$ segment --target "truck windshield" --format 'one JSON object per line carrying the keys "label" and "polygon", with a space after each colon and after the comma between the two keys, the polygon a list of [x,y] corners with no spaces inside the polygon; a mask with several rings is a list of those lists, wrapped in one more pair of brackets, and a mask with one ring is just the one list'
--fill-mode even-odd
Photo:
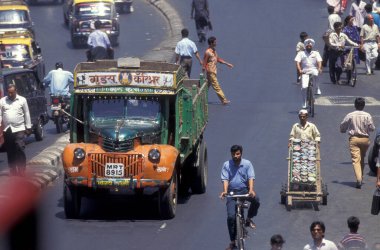
{"label": "truck windshield", "polygon": [[74,15],[77,16],[106,16],[111,15],[111,4],[107,3],[82,3],[75,6],[75,11]]}
{"label": "truck windshield", "polygon": [[91,104],[90,120],[96,123],[101,122],[103,123],[108,121],[123,120],[127,121],[138,120],[151,121],[158,122],[160,117],[160,104],[158,101],[148,100],[133,100],[118,99],[114,100],[94,100]]}
{"label": "truck windshield", "polygon": [[21,61],[31,59],[29,52],[29,49],[27,45],[17,44],[1,44],[0,49],[0,54],[1,60],[6,61]]}
{"label": "truck windshield", "polygon": [[25,23],[30,22],[27,11],[23,10],[2,10],[4,11],[0,11],[0,26],[3,24],[14,24]]}

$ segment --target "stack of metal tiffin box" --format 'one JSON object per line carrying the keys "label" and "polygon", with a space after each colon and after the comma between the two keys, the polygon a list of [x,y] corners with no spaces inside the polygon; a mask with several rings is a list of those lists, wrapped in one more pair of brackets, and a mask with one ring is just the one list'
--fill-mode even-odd
{"label": "stack of metal tiffin box", "polygon": [[290,177],[291,190],[296,191],[316,191],[316,182],[318,178],[317,156],[319,155],[316,141],[302,140],[298,139],[294,139],[290,151],[291,162]]}

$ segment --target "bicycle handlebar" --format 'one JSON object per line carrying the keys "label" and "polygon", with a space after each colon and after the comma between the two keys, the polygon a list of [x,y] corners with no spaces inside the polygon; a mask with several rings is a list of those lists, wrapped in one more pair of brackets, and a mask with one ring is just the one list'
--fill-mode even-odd
{"label": "bicycle handlebar", "polygon": [[231,198],[245,198],[249,197],[249,194],[235,195],[233,193],[231,194],[232,193],[228,194],[224,197]]}

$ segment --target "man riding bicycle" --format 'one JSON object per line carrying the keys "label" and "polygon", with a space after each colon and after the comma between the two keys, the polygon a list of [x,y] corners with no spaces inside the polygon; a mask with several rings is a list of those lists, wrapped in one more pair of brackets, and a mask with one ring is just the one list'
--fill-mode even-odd
{"label": "man riding bicycle", "polygon": [[[220,197],[222,200],[228,193],[232,192],[235,194],[249,194],[247,200],[251,203],[249,208],[245,226],[253,229],[256,227],[252,220],[253,217],[257,215],[258,209],[260,205],[259,200],[254,190],[255,172],[252,163],[248,160],[242,158],[243,147],[239,145],[234,145],[230,148],[232,159],[224,163],[221,174],[221,178],[223,185],[223,192],[221,192]],[[236,215],[235,206],[237,201],[231,198],[227,198],[226,207],[227,205],[227,222],[231,243],[227,249],[232,249],[235,247],[236,225],[235,221]]]}
{"label": "man riding bicycle", "polygon": [[303,103],[302,108],[307,108],[307,96],[306,92],[308,87],[310,75],[313,75],[314,79],[314,87],[316,90],[315,94],[320,95],[321,91],[318,84],[317,77],[322,71],[322,59],[318,51],[312,50],[315,44],[314,40],[309,38],[304,41],[305,51],[298,52],[295,58],[296,66],[298,72],[301,76],[301,88],[303,99]]}
{"label": "man riding bicycle", "polygon": [[52,70],[44,77],[43,81],[46,87],[50,85],[50,94],[56,96],[63,96],[70,97],[70,89],[72,89],[73,81],[74,83],[73,75],[71,72],[63,70],[63,63],[58,61],[55,65],[56,70]]}

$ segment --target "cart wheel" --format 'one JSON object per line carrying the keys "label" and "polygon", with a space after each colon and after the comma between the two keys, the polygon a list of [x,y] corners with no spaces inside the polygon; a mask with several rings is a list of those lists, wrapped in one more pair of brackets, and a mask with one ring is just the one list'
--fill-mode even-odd
{"label": "cart wheel", "polygon": [[287,196],[286,209],[287,211],[291,211],[292,205],[292,196]]}
{"label": "cart wheel", "polygon": [[323,195],[325,196],[322,196],[322,205],[327,205],[327,195]]}
{"label": "cart wheel", "polygon": [[285,205],[286,203],[286,196],[281,194],[281,204]]}

